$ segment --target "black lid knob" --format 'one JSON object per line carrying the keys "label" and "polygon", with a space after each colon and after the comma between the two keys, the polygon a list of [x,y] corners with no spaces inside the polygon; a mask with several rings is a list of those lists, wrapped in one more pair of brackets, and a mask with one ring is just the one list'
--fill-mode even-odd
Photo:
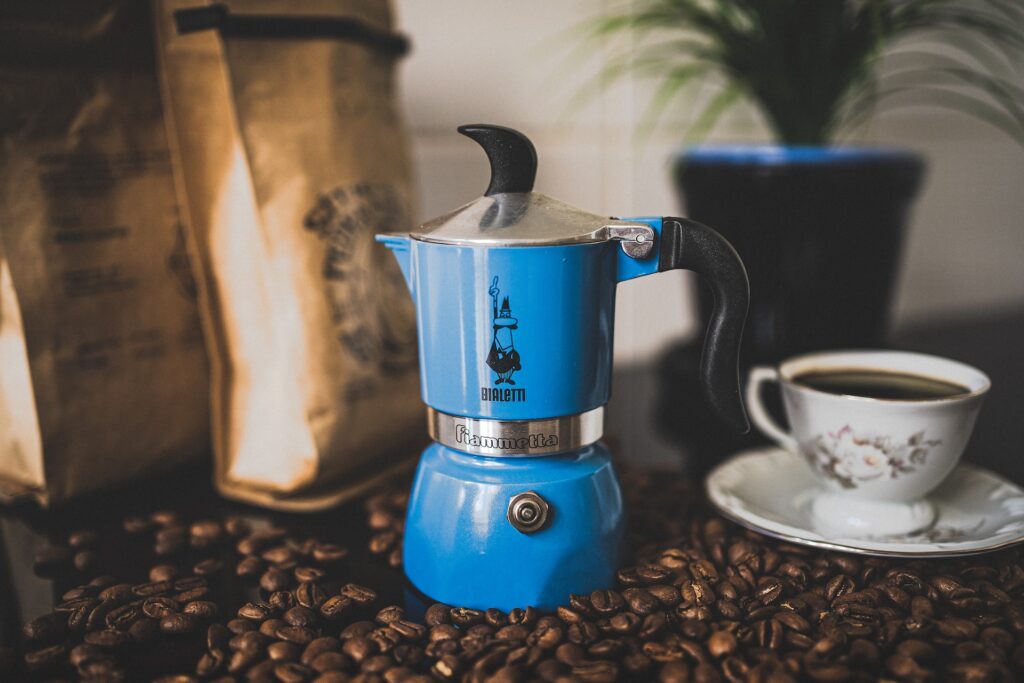
{"label": "black lid knob", "polygon": [[528,193],[532,191],[536,175],[537,155],[532,142],[523,134],[513,129],[501,126],[486,124],[470,124],[458,127],[458,132],[476,141],[484,150],[487,155],[491,169],[491,179],[484,196],[490,196],[502,193]]}

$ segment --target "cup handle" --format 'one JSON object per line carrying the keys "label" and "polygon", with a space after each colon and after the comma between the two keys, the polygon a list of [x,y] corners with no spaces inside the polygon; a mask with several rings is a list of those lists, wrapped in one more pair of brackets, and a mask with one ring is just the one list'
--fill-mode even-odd
{"label": "cup handle", "polygon": [[770,415],[762,402],[761,395],[763,385],[768,382],[779,383],[779,373],[775,368],[766,366],[758,366],[751,369],[746,392],[746,403],[752,421],[763,434],[773,440],[786,450],[795,453],[799,453],[798,442],[794,437],[779,426]]}

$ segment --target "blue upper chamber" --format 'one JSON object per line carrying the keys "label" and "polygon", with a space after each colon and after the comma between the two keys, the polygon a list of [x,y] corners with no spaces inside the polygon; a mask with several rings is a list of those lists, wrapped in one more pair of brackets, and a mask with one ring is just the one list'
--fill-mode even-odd
{"label": "blue upper chamber", "polygon": [[479,125],[459,128],[483,146],[491,162],[492,178],[485,195],[408,233],[377,236],[396,256],[416,304],[422,399],[437,411],[459,416],[504,420],[535,420],[583,413],[605,404],[610,398],[616,285],[621,281],[673,268],[689,268],[707,277],[716,294],[716,310],[707,337],[704,370],[705,393],[724,418],[741,429],[746,426],[735,363],[747,304],[747,284],[742,265],[732,248],[714,231],[684,219],[645,218],[619,220],[586,212],[532,191],[537,156],[530,141],[507,128]]}

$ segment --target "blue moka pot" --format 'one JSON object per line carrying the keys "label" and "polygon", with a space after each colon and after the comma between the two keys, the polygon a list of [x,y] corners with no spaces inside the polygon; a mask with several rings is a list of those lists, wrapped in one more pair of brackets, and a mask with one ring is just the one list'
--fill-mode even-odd
{"label": "blue moka pot", "polygon": [[458,129],[483,147],[491,164],[491,180],[485,195],[408,233],[377,236],[394,253],[412,293],[417,314],[421,387],[433,443],[422,454],[409,503],[404,542],[404,566],[411,583],[432,600],[477,608],[552,607],[566,603],[569,595],[611,585],[622,554],[625,523],[620,489],[608,451],[601,442],[604,406],[610,397],[615,297],[618,282],[681,267],[698,272],[713,289],[716,303],[706,337],[701,369],[706,397],[722,420],[738,431],[748,429],[739,389],[737,355],[748,302],[748,285],[743,265],[731,246],[712,229],[682,218],[615,219],[588,213],[533,191],[537,160],[533,144],[518,131],[491,125],[468,125]]}

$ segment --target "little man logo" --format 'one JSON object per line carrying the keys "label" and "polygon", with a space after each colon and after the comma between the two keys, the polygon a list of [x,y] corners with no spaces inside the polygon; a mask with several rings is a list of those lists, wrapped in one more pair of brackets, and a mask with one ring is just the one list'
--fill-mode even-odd
{"label": "little man logo", "polygon": [[[518,329],[517,319],[511,316],[509,297],[505,295],[499,310],[498,301],[499,290],[497,276],[495,276],[489,290],[492,301],[492,319],[493,333],[492,344],[485,363],[498,375],[494,385],[505,383],[512,386],[517,383],[511,378],[515,372],[521,370],[521,361],[519,352],[515,349],[513,340],[512,331]],[[525,391],[523,396],[525,400]]]}

